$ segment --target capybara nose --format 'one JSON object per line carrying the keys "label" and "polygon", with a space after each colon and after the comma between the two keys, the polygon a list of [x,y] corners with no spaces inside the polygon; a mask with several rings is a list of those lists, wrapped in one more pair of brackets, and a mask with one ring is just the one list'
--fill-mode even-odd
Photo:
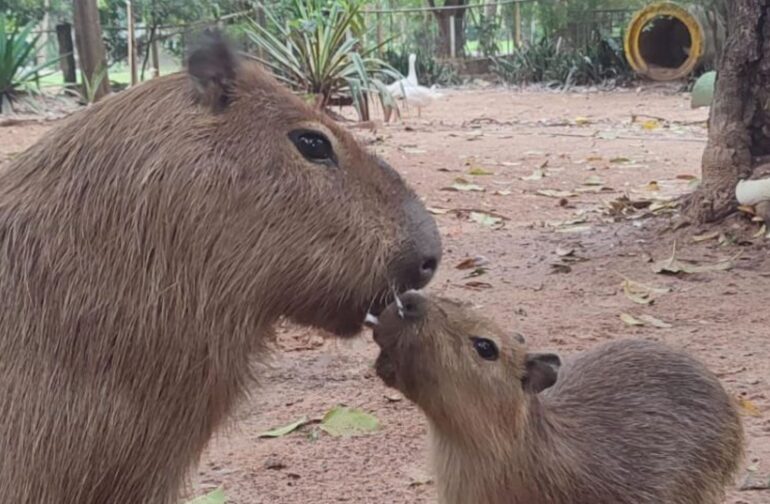
{"label": "capybara nose", "polygon": [[411,291],[399,296],[398,304],[399,308],[399,314],[403,319],[411,321],[421,319],[424,313],[425,298],[417,292]]}
{"label": "capybara nose", "polygon": [[415,199],[406,204],[405,207],[410,235],[409,243],[394,271],[396,281],[401,290],[420,289],[426,286],[433,278],[440,264],[442,253],[442,242],[435,221],[419,200]]}

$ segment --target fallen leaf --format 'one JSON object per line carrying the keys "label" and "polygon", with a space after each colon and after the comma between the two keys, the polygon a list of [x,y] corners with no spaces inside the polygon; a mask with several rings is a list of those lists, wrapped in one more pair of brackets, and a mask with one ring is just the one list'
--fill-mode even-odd
{"label": "fallen leaf", "polygon": [[399,402],[403,400],[404,396],[400,393],[398,391],[390,390],[384,394],[384,397],[390,402]]}
{"label": "fallen leaf", "polygon": [[593,175],[589,177],[583,182],[583,185],[590,186],[603,186],[605,182],[600,177],[596,175]]}
{"label": "fallen leaf", "polygon": [[473,290],[482,290],[491,289],[493,286],[490,284],[485,282],[475,281],[465,282],[464,287]]}
{"label": "fallen leaf", "polygon": [[574,256],[576,252],[574,248],[568,248],[570,249],[558,247],[555,252],[559,257],[565,257]]}
{"label": "fallen leaf", "polygon": [[475,166],[470,169],[468,173],[471,175],[476,176],[483,176],[494,175],[494,172],[487,170],[482,167],[478,166]]}
{"label": "fallen leaf", "polygon": [[459,270],[464,270],[476,268],[488,263],[488,260],[483,256],[476,256],[474,257],[470,257],[465,259],[456,265],[455,268]]}
{"label": "fallen leaf", "polygon": [[672,328],[672,325],[654,317],[649,315],[639,315],[638,320],[644,323],[657,328],[665,329]]}
{"label": "fallen leaf", "polygon": [[658,262],[653,265],[653,272],[660,274],[692,274],[708,272],[727,271],[736,267],[732,259],[723,260],[715,263],[707,264],[698,264],[694,262],[677,259],[675,252],[670,258]]}
{"label": "fallen leaf", "polygon": [[682,180],[690,181],[694,180],[698,180],[698,177],[688,174],[681,174],[676,176],[677,179]]}
{"label": "fallen leaf", "polygon": [[377,418],[359,409],[337,406],[328,411],[323,418],[321,422],[320,428],[327,433],[334,437],[348,437],[366,434],[375,431],[379,428],[379,422]]}
{"label": "fallen leaf", "polygon": [[573,192],[569,191],[554,190],[548,189],[541,190],[537,190],[535,194],[542,196],[554,198],[568,198],[577,196],[577,194]]}
{"label": "fallen leaf", "polygon": [[760,409],[751,401],[740,396],[737,401],[740,408],[746,415],[754,417],[760,417],[761,413]]}
{"label": "fallen leaf", "polygon": [[493,193],[495,195],[506,196],[512,194],[512,191],[508,190],[498,190]]}
{"label": "fallen leaf", "polygon": [[443,189],[441,190],[448,191],[473,192],[484,192],[485,190],[482,186],[464,181],[460,181],[463,179],[458,179],[455,183],[448,187],[441,188]]}
{"label": "fallen leaf", "polygon": [[615,157],[610,159],[609,162],[615,164],[629,163],[632,161],[629,158],[620,156],[621,157]]}
{"label": "fallen leaf", "polygon": [[574,121],[576,125],[583,126],[591,124],[593,122],[588,118],[580,116],[576,117]]}
{"label": "fallen leaf", "polygon": [[642,122],[642,128],[646,130],[651,131],[660,128],[660,122],[654,119],[650,119]]}
{"label": "fallen leaf", "polygon": [[502,218],[493,216],[489,214],[481,212],[470,212],[469,218],[473,221],[491,228],[497,228],[502,227],[503,222]]}
{"label": "fallen leaf", "polygon": [[630,326],[644,326],[644,322],[641,321],[629,314],[625,313],[621,313],[620,315],[620,319],[626,324]]}
{"label": "fallen leaf", "polygon": [[450,210],[441,208],[433,207],[427,207],[427,209],[431,214],[436,215],[443,215],[447,214],[451,211]]}
{"label": "fallen leaf", "polygon": [[759,230],[753,235],[753,238],[758,238],[767,236],[768,232],[767,225],[763,224]]}
{"label": "fallen leaf", "polygon": [[301,427],[309,422],[309,419],[306,417],[301,418],[301,419],[281,427],[274,428],[270,430],[258,434],[258,438],[275,438],[282,437],[292,432]]}
{"label": "fallen leaf", "polygon": [[699,235],[692,236],[693,241],[697,243],[708,241],[719,238],[721,234],[718,230],[713,232],[711,232]]}
{"label": "fallen leaf", "polygon": [[652,181],[641,188],[648,191],[655,192],[660,191],[660,187],[657,181]]}
{"label": "fallen leaf", "polygon": [[630,300],[638,304],[644,305],[648,305],[654,302],[656,294],[663,294],[668,293],[672,290],[668,288],[660,288],[647,285],[632,280],[626,279],[621,285],[624,293]]}
{"label": "fallen leaf", "polygon": [[187,504],[226,504],[226,498],[223,489],[220,487],[207,494],[193,499],[187,502]]}
{"label": "fallen leaf", "polygon": [[543,179],[546,176],[544,170],[540,168],[538,168],[533,171],[531,175],[523,177],[521,177],[521,180],[530,181],[534,181]]}

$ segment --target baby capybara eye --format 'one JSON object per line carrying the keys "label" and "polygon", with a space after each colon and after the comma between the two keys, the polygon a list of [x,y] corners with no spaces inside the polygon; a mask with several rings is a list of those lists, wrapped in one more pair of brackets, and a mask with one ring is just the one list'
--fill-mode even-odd
{"label": "baby capybara eye", "polygon": [[499,351],[495,343],[489,339],[478,337],[471,337],[474,348],[481,358],[486,360],[493,361],[498,359],[499,355]]}

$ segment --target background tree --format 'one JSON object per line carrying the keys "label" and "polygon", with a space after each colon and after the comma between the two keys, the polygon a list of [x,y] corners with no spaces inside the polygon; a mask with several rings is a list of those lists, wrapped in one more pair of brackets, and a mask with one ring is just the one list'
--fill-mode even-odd
{"label": "background tree", "polygon": [[733,212],[736,207],[735,188],[739,180],[768,173],[767,167],[770,160],[770,35],[770,0],[730,0],[727,4],[727,37],[719,60],[714,98],[710,114],[708,143],[702,158],[702,183],[688,203],[687,212],[690,218],[697,222],[711,222],[719,220]]}
{"label": "background tree", "polygon": [[[86,87],[93,85],[93,101],[97,100],[109,93],[109,83],[104,45],[96,0],[74,0],[73,7],[73,13],[76,42],[79,58],[79,63]],[[99,74],[103,77],[98,78]]]}
{"label": "background tree", "polygon": [[464,6],[468,5],[469,0],[444,0],[443,5],[437,5],[436,0],[428,0],[429,7],[458,7],[453,9],[445,9],[433,11],[434,16],[438,24],[439,30],[438,56],[447,57],[451,55],[451,22],[453,16],[454,18],[455,42],[455,55],[460,56],[464,53],[465,39],[464,33],[466,8],[465,10]]}

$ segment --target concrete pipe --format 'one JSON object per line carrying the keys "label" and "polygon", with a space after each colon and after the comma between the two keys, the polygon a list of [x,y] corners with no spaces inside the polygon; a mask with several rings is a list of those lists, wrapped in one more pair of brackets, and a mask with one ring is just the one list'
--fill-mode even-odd
{"label": "concrete pipe", "polygon": [[656,81],[670,81],[684,78],[696,69],[708,52],[712,52],[703,23],[700,19],[703,13],[696,10],[689,10],[670,2],[663,2],[650,5],[637,12],[633,17],[627,29],[625,37],[625,54],[630,65],[638,74]]}

